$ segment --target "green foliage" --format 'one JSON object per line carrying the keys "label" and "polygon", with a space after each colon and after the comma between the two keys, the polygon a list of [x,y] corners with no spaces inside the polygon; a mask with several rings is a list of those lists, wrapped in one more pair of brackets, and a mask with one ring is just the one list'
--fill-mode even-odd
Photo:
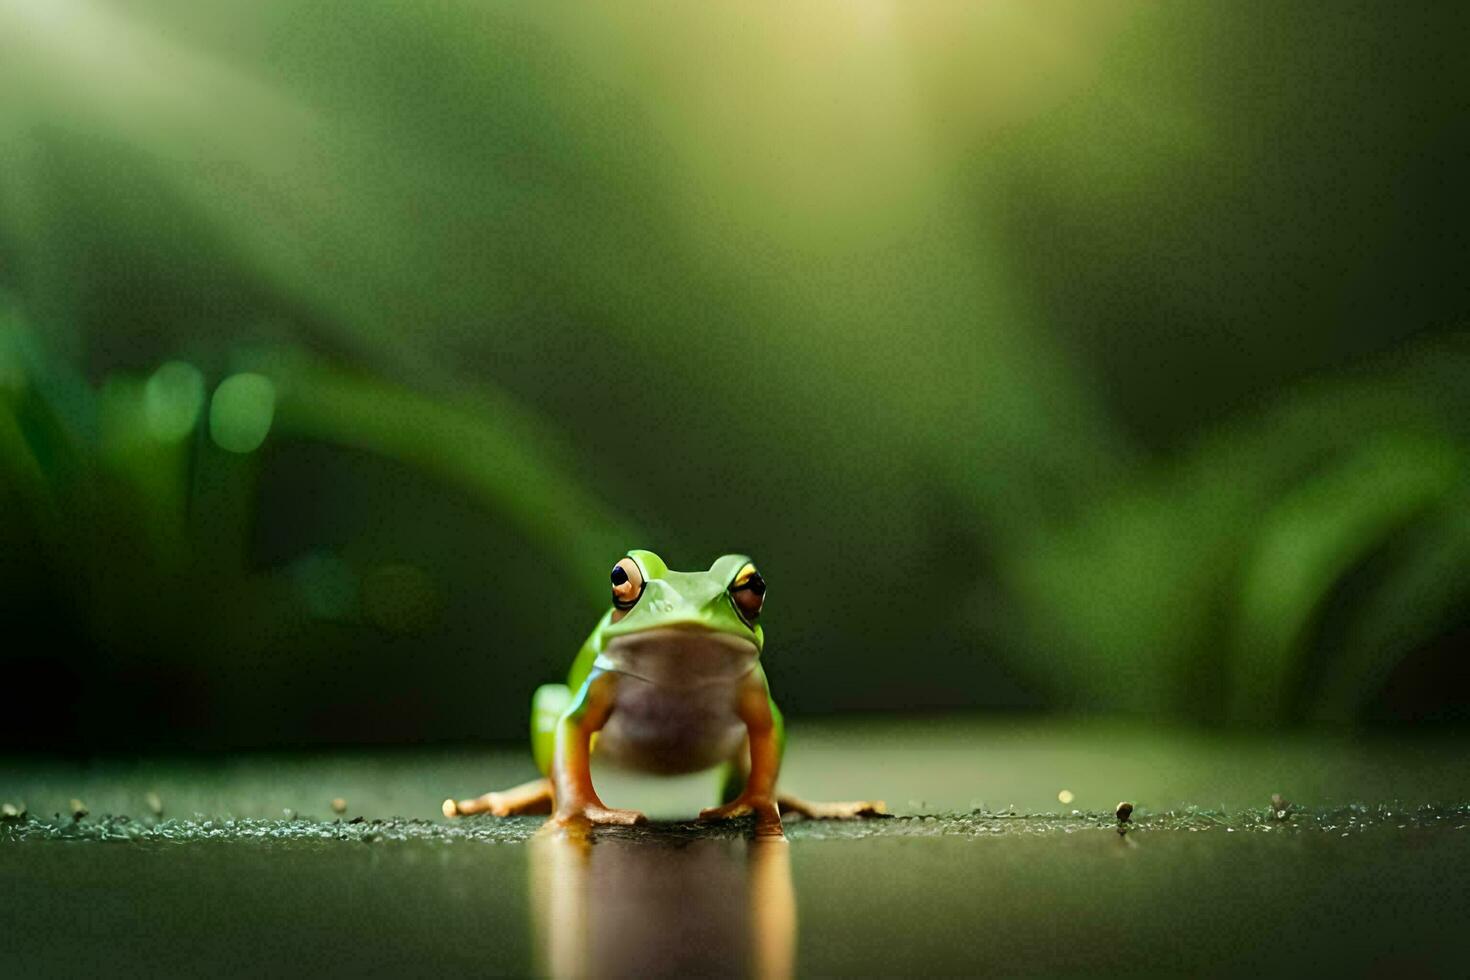
{"label": "green foliage", "polygon": [[[1431,348],[1398,370],[1305,387],[1220,430],[1178,460],[1139,473],[1135,483],[1092,505],[1078,520],[1050,530],[1017,550],[1007,578],[1016,586],[1035,657],[1033,675],[1068,704],[1154,711],[1166,706],[1181,715],[1267,722],[1305,717],[1346,721],[1358,714],[1399,661],[1457,622],[1470,600],[1466,527],[1470,504],[1466,431],[1456,376],[1470,365],[1459,348]],[[1352,582],[1361,602],[1350,609],[1328,609],[1333,597]]]}
{"label": "green foliage", "polygon": [[559,673],[603,599],[605,568],[628,547],[650,546],[685,566],[733,549],[758,555],[772,583],[770,671],[791,710],[1039,705],[1250,721],[1362,718],[1401,674],[1440,658],[1470,613],[1468,458],[1461,159],[1446,148],[1469,72],[1447,12],[1290,7],[1057,3],[801,7],[733,20],[718,8],[601,8],[574,18],[537,3],[369,7],[350,13],[283,0],[202,14],[185,2],[0,5],[0,588],[7,617],[58,633],[52,648],[13,642],[36,662],[93,678],[82,713],[102,716],[120,691],[193,690],[199,714],[158,723],[257,731],[262,705],[279,705],[286,731],[332,738],[356,704],[402,724],[387,734],[519,734],[528,691]]}

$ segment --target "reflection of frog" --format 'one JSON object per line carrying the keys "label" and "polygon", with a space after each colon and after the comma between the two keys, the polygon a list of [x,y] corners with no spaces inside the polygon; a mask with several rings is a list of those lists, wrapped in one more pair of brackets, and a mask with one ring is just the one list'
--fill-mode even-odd
{"label": "reflection of frog", "polygon": [[594,847],[590,831],[571,829],[537,836],[526,844],[537,976],[557,977],[742,975],[770,980],[794,977],[798,922],[790,849],[782,839],[762,838],[746,841],[715,834],[698,840],[677,832],[665,836],[638,832],[602,834]]}
{"label": "reflection of frog", "polygon": [[542,685],[532,701],[532,747],[538,766],[547,778],[470,800],[443,802],[446,816],[486,812],[502,815],[554,812],[553,821],[563,825],[582,820],[603,825],[642,822],[642,813],[605,807],[591,784],[590,754],[620,767],[656,774],[680,774],[724,766],[724,805],[702,811],[700,820],[717,820],[753,814],[758,835],[781,835],[780,811],[816,818],[848,818],[882,813],[882,803],[809,803],[774,792],[784,744],[784,726],[759,662],[764,636],[758,621],[767,589],[763,578],[745,555],[723,555],[705,572],[671,572],[657,554],[632,550],[611,572],[612,605],[583,645],[570,670],[567,685]]}

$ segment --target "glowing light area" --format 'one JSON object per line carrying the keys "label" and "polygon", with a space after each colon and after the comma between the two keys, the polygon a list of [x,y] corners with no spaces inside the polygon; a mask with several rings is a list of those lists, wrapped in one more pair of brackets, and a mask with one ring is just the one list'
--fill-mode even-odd
{"label": "glowing light area", "polygon": [[158,368],[145,384],[143,402],[144,420],[151,435],[161,442],[176,442],[189,434],[194,428],[204,403],[205,389],[203,376],[197,368],[185,362],[171,361]]}
{"label": "glowing light area", "polygon": [[211,403],[209,424],[211,437],[218,446],[230,452],[247,453],[254,451],[263,443],[270,429],[274,416],[276,394],[274,385],[267,377],[252,373],[240,373],[225,379],[215,391]]}
{"label": "glowing light area", "polygon": [[1064,805],[1070,805],[1075,799],[1074,795],[1070,790],[1062,789],[1057,795],[1058,801]]}

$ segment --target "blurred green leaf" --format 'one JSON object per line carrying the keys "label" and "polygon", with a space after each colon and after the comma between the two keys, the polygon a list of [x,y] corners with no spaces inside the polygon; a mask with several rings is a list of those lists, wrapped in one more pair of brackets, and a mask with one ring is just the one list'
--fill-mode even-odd
{"label": "blurred green leaf", "polygon": [[[1356,564],[1462,485],[1466,474],[1462,454],[1452,445],[1410,437],[1378,436],[1327,470],[1292,488],[1263,513],[1250,529],[1251,545],[1244,561],[1230,655],[1228,715],[1233,718],[1264,721],[1291,716],[1309,641],[1307,630],[1328,594]],[[1378,655],[1389,661],[1406,651],[1385,646]]]}

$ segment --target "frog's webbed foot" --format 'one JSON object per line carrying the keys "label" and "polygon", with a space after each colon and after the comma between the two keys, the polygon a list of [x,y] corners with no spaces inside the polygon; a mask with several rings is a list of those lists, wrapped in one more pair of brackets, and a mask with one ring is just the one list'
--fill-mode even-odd
{"label": "frog's webbed foot", "polygon": [[612,808],[596,804],[590,804],[558,812],[550,823],[564,827],[574,827],[580,824],[623,826],[630,826],[647,822],[647,818],[642,812],[629,809]]}
{"label": "frog's webbed foot", "polygon": [[750,815],[754,817],[756,837],[782,837],[783,833],[779,809],[775,801],[768,798],[751,798],[742,796],[725,805],[702,810],[699,815],[699,821],[706,822],[730,820]]}
{"label": "frog's webbed foot", "polygon": [[501,817],[536,814],[546,814],[552,812],[552,789],[549,779],[541,778],[501,791],[488,793],[476,798],[458,801],[447,799],[442,803],[442,811],[446,817],[452,817],[486,813]]}
{"label": "frog's webbed foot", "polygon": [[884,801],[860,801],[826,802],[807,801],[793,796],[782,794],[777,796],[777,804],[783,814],[794,813],[807,819],[820,820],[844,820],[892,816],[887,813]]}

